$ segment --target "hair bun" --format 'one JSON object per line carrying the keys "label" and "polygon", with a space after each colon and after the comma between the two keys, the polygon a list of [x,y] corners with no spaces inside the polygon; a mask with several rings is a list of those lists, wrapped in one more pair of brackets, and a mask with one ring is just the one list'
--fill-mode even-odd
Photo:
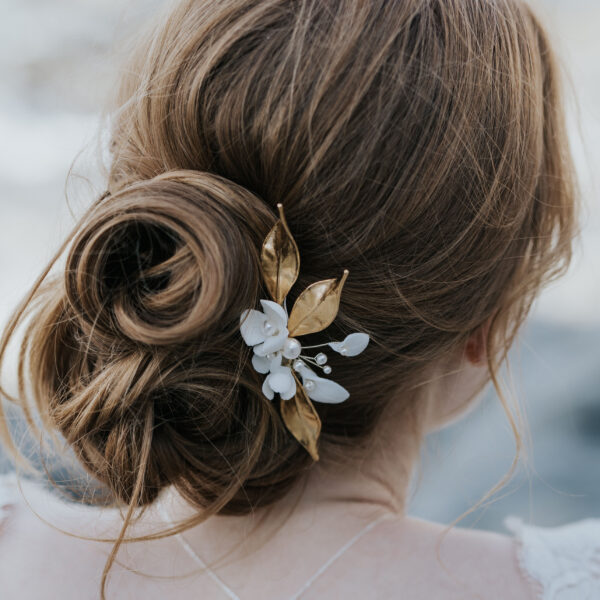
{"label": "hair bun", "polygon": [[69,253],[66,268],[66,294],[85,331],[101,337],[157,346],[185,342],[219,328],[222,318],[236,318],[244,307],[243,300],[255,293],[258,283],[256,255],[261,236],[272,217],[263,202],[244,188],[220,176],[196,171],[175,171],[133,184],[101,200],[87,215]]}
{"label": "hair bun", "polygon": [[139,504],[151,502],[165,485],[176,483],[198,502],[208,504],[230,487],[231,480],[225,476],[236,462],[246,462],[249,447],[262,453],[266,435],[283,445],[263,449],[267,452],[296,452],[286,437],[276,435],[280,426],[273,408],[262,398],[253,373],[247,374],[246,350],[239,335],[239,315],[257,299],[260,283],[258,253],[261,241],[275,219],[268,206],[246,189],[222,177],[199,171],[174,171],[130,185],[100,199],[82,219],[67,258],[63,287],[51,289],[52,298],[43,306],[35,325],[38,343],[30,364],[39,378],[38,395],[47,406],[42,411],[71,444],[87,469],[123,501]]}

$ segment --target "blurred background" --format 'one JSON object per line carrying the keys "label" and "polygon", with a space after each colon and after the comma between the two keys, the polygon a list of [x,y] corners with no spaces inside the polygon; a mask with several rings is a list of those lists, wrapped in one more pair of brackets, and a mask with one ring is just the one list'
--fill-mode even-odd
{"label": "blurred background", "polygon": [[[100,117],[118,67],[123,44],[151,12],[163,4],[162,0],[4,0],[0,31],[0,326],[4,326],[10,313],[49,260],[80,213],[102,187],[101,173],[96,168]],[[464,522],[485,529],[503,530],[503,518],[510,513],[541,525],[556,525],[588,516],[600,517],[600,36],[600,3],[596,0],[538,0],[536,6],[552,33],[567,76],[569,128],[583,196],[582,233],[570,273],[542,294],[512,356],[514,386],[528,415],[532,444],[526,460],[492,503],[485,503]],[[465,419],[429,437],[414,484],[410,507],[411,514],[449,523],[477,503],[510,467],[514,453],[513,438],[497,398],[491,392]],[[76,156],[75,173],[65,191],[66,176]],[[63,466],[51,462],[51,475],[61,478]],[[0,454],[0,471],[10,469],[9,462]],[[15,379],[9,363],[5,376],[10,385]]]}

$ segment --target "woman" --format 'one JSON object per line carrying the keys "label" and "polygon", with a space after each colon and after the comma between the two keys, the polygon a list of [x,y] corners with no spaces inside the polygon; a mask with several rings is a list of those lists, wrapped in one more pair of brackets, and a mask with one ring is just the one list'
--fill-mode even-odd
{"label": "woman", "polygon": [[[124,73],[111,124],[111,159],[106,192],[94,202],[64,245],[66,265],[54,278],[46,270],[5,331],[0,354],[31,312],[22,344],[19,398],[8,398],[24,408],[33,429],[38,413],[46,430],[63,435],[86,470],[103,485],[112,500],[106,508],[67,504],[32,483],[23,482],[24,498],[4,480],[5,518],[0,538],[0,579],[6,598],[475,598],[597,598],[600,577],[592,559],[600,553],[599,525],[594,520],[553,532],[513,524],[514,537],[444,526],[408,517],[403,510],[406,489],[424,434],[462,413],[490,381],[500,390],[497,371],[537,292],[568,266],[574,229],[574,196],[556,66],[547,36],[528,7],[518,0],[303,0],[186,1],[180,2],[141,44]],[[503,399],[519,447],[520,437],[515,409]],[[16,447],[4,425],[7,447]]]}

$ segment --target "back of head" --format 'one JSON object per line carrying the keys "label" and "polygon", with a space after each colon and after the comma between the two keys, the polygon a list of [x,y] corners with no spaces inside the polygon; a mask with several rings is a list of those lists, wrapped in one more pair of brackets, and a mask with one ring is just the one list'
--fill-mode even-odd
{"label": "back of head", "polygon": [[[337,0],[237,0],[196,2],[181,1],[140,47],[125,71],[112,123],[111,164],[106,193],[93,204],[74,231],[63,275],[35,291],[39,303],[23,344],[38,410],[73,446],[86,467],[122,501],[138,506],[152,502],[163,487],[173,484],[189,500],[210,513],[243,514],[281,498],[313,461],[284,428],[275,405],[264,397],[239,332],[239,314],[265,296],[257,261],[261,241],[276,219],[275,205],[281,202],[301,252],[302,268],[298,289],[349,268],[338,317],[326,334],[314,334],[315,344],[356,329],[368,332],[373,341],[360,364],[332,360],[337,379],[351,392],[349,401],[338,405],[321,405],[323,459],[340,447],[349,454],[367,443],[390,402],[405,403],[407,416],[413,408],[409,390],[421,382],[427,369],[462,345],[473,331],[489,320],[490,368],[493,372],[543,282],[558,273],[568,263],[573,226],[573,196],[555,63],[544,32],[527,7],[517,0]],[[8,338],[23,315],[19,313],[7,331]]]}

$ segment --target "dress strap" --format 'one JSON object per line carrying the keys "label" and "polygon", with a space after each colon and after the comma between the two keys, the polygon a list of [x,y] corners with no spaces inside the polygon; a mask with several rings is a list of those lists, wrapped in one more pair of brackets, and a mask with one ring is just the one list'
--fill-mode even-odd
{"label": "dress strap", "polygon": [[[298,600],[305,591],[336,561],[353,545],[362,537],[382,521],[388,518],[397,517],[392,513],[384,513],[370,522],[334,553],[303,585],[300,590],[291,596],[288,600]],[[195,552],[179,532],[175,536],[187,553],[211,578],[225,593],[230,600],[242,600]],[[169,525],[173,527],[173,523],[166,509],[158,499],[157,506],[162,516]]]}
{"label": "dress strap", "polygon": [[289,600],[297,600],[332,564],[336,561],[353,545],[363,536],[374,528],[378,524],[385,519],[398,516],[391,513],[384,513],[370,522],[331,556],[304,584],[300,590],[289,598]]}
{"label": "dress strap", "polygon": [[[180,533],[174,534],[180,544],[191,558],[205,571],[208,575],[223,591],[231,600],[241,600],[241,598],[219,577],[217,573],[210,568],[194,551],[185,539]],[[162,516],[171,527],[174,525],[162,503],[158,500],[157,502],[158,508]]]}

